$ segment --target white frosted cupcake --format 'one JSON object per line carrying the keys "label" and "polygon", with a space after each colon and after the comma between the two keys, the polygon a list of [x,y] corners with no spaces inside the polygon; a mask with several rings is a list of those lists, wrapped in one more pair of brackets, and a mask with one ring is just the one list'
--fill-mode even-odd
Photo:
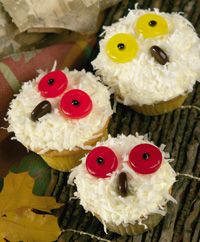
{"label": "white frosted cupcake", "polygon": [[67,171],[79,163],[79,159],[87,152],[87,145],[93,145],[98,141],[107,136],[107,128],[112,112],[110,104],[110,94],[107,88],[100,83],[98,78],[91,74],[84,71],[71,71],[65,69],[63,70],[54,70],[49,73],[42,71],[36,79],[23,84],[19,94],[12,101],[7,115],[9,124],[8,131],[15,133],[16,139],[29,149],[41,155],[50,166],[61,171]]}
{"label": "white frosted cupcake", "polygon": [[172,110],[180,106],[188,95],[193,89],[194,84],[200,77],[200,41],[192,25],[187,19],[176,13],[169,14],[161,12],[157,9],[154,11],[136,9],[130,11],[128,15],[117,22],[105,28],[105,36],[100,42],[100,52],[97,57],[92,63],[94,68],[97,70],[97,74],[101,76],[104,83],[113,88],[119,101],[126,105],[130,106],[137,111],[149,115],[158,115]]}
{"label": "white frosted cupcake", "polygon": [[124,235],[129,234],[129,235],[141,233],[152,228],[158,224],[161,219],[166,213],[166,204],[169,200],[175,202],[174,198],[170,195],[172,186],[176,179],[176,175],[169,163],[169,155],[163,151],[164,147],[163,145],[159,148],[152,143],[148,141],[146,137],[129,135],[129,136],[120,135],[116,138],[109,137],[105,142],[98,142],[88,155],[82,158],[82,163],[73,169],[68,182],[76,185],[77,191],[74,195],[80,199],[80,203],[86,211],[90,211],[94,215],[103,223],[105,230],[107,228],[112,231]]}

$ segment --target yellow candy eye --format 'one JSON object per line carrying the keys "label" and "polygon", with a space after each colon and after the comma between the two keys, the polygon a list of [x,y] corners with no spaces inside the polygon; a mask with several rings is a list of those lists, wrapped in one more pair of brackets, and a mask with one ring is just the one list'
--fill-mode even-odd
{"label": "yellow candy eye", "polygon": [[149,13],[151,14],[146,14],[140,17],[137,21],[136,26],[136,30],[137,34],[141,34],[145,37],[143,38],[152,38],[157,36],[161,36],[167,34],[168,34],[169,31],[167,23],[165,19],[161,16],[157,14],[153,14]]}
{"label": "yellow candy eye", "polygon": [[117,34],[110,38],[108,42],[107,41],[106,50],[107,54],[112,61],[119,63],[125,63],[131,61],[136,55],[139,48],[137,43],[136,40],[133,35],[124,33],[119,33],[121,34]]}

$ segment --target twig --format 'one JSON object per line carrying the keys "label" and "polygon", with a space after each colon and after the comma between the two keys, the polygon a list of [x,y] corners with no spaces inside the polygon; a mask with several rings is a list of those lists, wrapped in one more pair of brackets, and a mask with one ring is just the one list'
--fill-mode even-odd
{"label": "twig", "polygon": [[178,176],[182,176],[193,179],[199,181],[200,181],[200,177],[198,177],[188,174],[182,173],[178,173],[177,171],[176,175]]}
{"label": "twig", "polygon": [[200,107],[193,105],[184,105],[186,106],[181,106],[180,109],[192,109],[193,108],[199,111],[200,111]]}
{"label": "twig", "polygon": [[94,235],[86,232],[72,229],[66,229],[61,232],[71,232],[76,233],[82,235],[86,235],[93,239],[97,239],[99,241],[110,242],[112,241],[99,237]]}

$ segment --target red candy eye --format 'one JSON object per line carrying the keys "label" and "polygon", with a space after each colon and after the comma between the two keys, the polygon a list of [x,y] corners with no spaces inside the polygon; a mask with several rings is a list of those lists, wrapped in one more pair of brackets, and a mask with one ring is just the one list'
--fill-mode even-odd
{"label": "red candy eye", "polygon": [[112,172],[116,170],[118,165],[118,161],[116,156],[114,152],[109,148],[104,146],[99,146],[101,147],[94,148],[88,155],[86,161],[86,167],[89,173],[94,176],[100,178],[104,178],[109,177]]}
{"label": "red candy eye", "polygon": [[155,146],[150,144],[141,144],[136,146],[135,146],[131,151],[129,155],[129,162],[133,170],[138,173],[143,174],[150,174],[156,172],[159,168],[161,164],[162,160],[162,154],[159,149]]}
{"label": "red candy eye", "polygon": [[60,109],[63,114],[67,117],[73,119],[79,119],[84,117],[88,115],[92,109],[92,101],[88,95],[88,94],[81,90],[77,89],[73,89],[64,94],[64,95],[61,100],[60,105]]}
{"label": "red candy eye", "polygon": [[38,85],[38,89],[42,96],[46,98],[53,98],[58,96],[63,93],[66,88],[67,88],[68,80],[65,74],[61,71],[60,70],[56,70],[56,71],[51,72],[44,76],[40,81]]}

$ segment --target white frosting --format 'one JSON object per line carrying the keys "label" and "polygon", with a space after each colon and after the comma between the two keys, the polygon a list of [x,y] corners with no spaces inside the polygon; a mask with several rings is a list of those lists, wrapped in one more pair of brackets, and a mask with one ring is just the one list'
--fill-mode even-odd
{"label": "white frosting", "polygon": [[86,73],[84,70],[80,71],[69,71],[67,68],[62,71],[68,76],[68,86],[66,91],[77,88],[86,92],[92,100],[93,104],[92,110],[88,116],[80,119],[74,119],[64,118],[60,113],[58,108],[61,98],[64,93],[60,97],[46,99],[51,103],[53,108],[52,112],[40,118],[38,122],[31,121],[30,117],[31,113],[36,106],[38,104],[45,99],[41,96],[37,88],[38,83],[43,76],[47,73],[42,71],[37,78],[32,81],[24,83],[19,94],[12,101],[7,115],[9,124],[8,131],[14,132],[17,140],[33,151],[39,149],[41,150],[41,154],[47,151],[52,150],[62,151],[65,150],[74,150],[78,147],[84,148],[84,143],[95,137],[102,135],[102,133],[96,134],[103,129],[110,116],[112,115],[112,110],[110,104],[110,93],[107,88],[100,83],[98,78],[90,73]]}
{"label": "white frosting", "polygon": [[[126,105],[141,105],[145,104],[150,105],[162,101],[167,101],[178,96],[191,92],[195,83],[200,77],[200,41],[191,24],[188,20],[176,13],[169,14],[161,12],[155,8],[155,12],[165,18],[167,22],[169,30],[169,34],[158,37],[146,39],[141,35],[138,36],[135,31],[135,24],[139,17],[147,13],[154,13],[153,11],[143,10],[131,10],[128,15],[112,25],[104,28],[105,30],[105,36],[100,42],[100,52],[97,57],[92,63],[97,72],[102,78],[104,83],[112,87],[118,95],[118,99]],[[136,57],[132,61],[125,63],[115,63],[109,58],[105,50],[106,45],[109,39],[114,35],[119,33],[128,33],[134,35],[139,46],[139,50]],[[157,63],[150,53],[149,48],[154,45],[156,45],[163,49],[167,54],[170,61],[164,65]]]}
{"label": "white frosting", "polygon": [[[162,150],[163,146],[159,147],[162,153],[163,160],[159,169],[155,173],[147,175],[141,175],[132,170],[127,161],[131,149],[135,146],[142,143],[153,143],[148,141],[146,137],[137,135],[135,136],[131,135],[127,136],[121,135],[116,138],[109,137],[105,142],[100,142],[95,146],[103,145],[112,149],[115,153],[117,155],[119,164],[117,170],[112,173],[111,177],[103,179],[94,177],[88,173],[85,163],[86,161],[86,156],[82,159],[82,163],[73,169],[69,179],[69,183],[75,183],[77,187],[77,192],[75,192],[75,197],[80,198],[80,202],[84,209],[100,216],[104,224],[109,223],[117,225],[122,224],[126,226],[128,223],[133,224],[138,223],[143,224],[143,220],[153,213],[160,214],[164,216],[166,212],[165,205],[169,200],[176,202],[170,195],[169,191],[175,181],[175,172],[169,164],[169,155]],[[118,195],[117,188],[117,180],[118,174],[123,171],[128,175],[128,196],[124,197]]]}

